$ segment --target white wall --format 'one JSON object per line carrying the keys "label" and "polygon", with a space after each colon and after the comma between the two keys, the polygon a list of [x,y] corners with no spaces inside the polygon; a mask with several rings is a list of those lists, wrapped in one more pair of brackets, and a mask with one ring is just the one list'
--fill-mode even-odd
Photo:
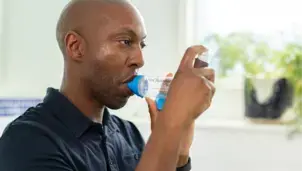
{"label": "white wall", "polygon": [[5,84],[0,91],[0,95],[5,96],[39,96],[44,95],[45,89],[48,86],[58,86],[61,78],[62,68],[62,59],[55,41],[55,25],[61,9],[69,1],[65,0],[61,1],[33,0],[29,1],[15,0],[4,0],[5,16],[3,24],[3,50],[1,55],[4,57],[5,74],[3,80]]}
{"label": "white wall", "polygon": [[[209,125],[204,123],[198,126],[197,126],[191,151],[192,163],[192,171],[302,171],[302,136],[298,136],[294,139],[290,140],[285,136],[286,132],[284,127],[275,126],[256,126],[248,125],[232,127],[220,125]],[[144,137],[148,138],[150,132],[148,125],[138,123],[137,125],[143,133]]]}
{"label": "white wall", "polygon": [[[1,51],[1,67],[5,66],[4,71],[5,74],[3,80],[5,84],[0,90],[0,96],[43,96],[45,92],[46,87],[51,86],[58,87],[61,80],[63,63],[61,55],[56,43],[55,36],[55,30],[56,22],[62,9],[68,0],[53,1],[43,0],[29,0],[25,1],[21,0],[2,0],[5,4],[5,16],[3,26],[4,35],[3,40],[4,44],[3,51]],[[178,23],[177,19],[178,15],[178,1],[174,0],[168,0],[162,1],[158,0],[148,1],[143,1],[136,0],[132,1],[137,5],[145,19],[148,33],[147,43],[148,47],[145,51],[146,65],[142,72],[149,72],[154,67],[160,68],[156,74],[164,74],[164,72],[172,71],[179,62],[173,59],[181,58],[177,53],[178,39]]]}

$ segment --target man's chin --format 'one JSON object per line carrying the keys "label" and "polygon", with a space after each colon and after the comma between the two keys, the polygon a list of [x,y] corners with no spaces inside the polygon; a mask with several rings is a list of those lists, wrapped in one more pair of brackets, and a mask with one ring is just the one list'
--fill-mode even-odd
{"label": "man's chin", "polygon": [[116,99],[114,102],[106,104],[106,107],[112,110],[117,110],[123,108],[127,103],[129,99],[129,97],[124,97],[122,98]]}

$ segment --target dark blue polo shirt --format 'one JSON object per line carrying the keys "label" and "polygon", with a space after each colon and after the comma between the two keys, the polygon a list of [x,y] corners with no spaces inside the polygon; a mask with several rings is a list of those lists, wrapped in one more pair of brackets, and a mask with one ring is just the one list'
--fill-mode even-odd
{"label": "dark blue polo shirt", "polygon": [[[0,171],[134,171],[140,159],[145,143],[143,138],[137,128],[132,122],[124,120],[114,115],[110,115],[107,108],[104,113],[103,124],[93,122],[82,114],[69,100],[56,89],[49,88],[47,94],[42,103],[34,107],[30,108],[23,114],[7,126],[0,140]],[[190,162],[185,166],[175,170],[187,171],[191,169]]]}

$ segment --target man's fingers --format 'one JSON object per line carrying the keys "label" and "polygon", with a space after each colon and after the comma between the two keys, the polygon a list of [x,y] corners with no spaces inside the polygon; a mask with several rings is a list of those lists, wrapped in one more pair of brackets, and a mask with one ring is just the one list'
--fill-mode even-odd
{"label": "man's fingers", "polygon": [[216,89],[213,82],[209,81],[207,83],[211,89],[212,97],[215,95]]}
{"label": "man's fingers", "polygon": [[193,63],[197,55],[199,55],[207,51],[207,50],[204,46],[200,45],[194,45],[196,46],[192,46],[187,49],[183,57],[179,66],[179,70],[189,69],[193,68]]}
{"label": "man's fingers", "polygon": [[193,69],[193,71],[196,75],[201,76],[206,78],[213,83],[215,82],[215,73],[214,69],[210,68],[200,68],[198,69]]}

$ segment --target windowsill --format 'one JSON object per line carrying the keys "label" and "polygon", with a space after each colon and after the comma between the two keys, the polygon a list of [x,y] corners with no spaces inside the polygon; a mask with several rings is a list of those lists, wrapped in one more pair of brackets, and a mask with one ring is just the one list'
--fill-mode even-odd
{"label": "windowsill", "polygon": [[243,77],[237,76],[233,76],[235,77],[218,78],[217,77],[215,83],[216,89],[235,90],[243,90],[244,86],[244,81]]}
{"label": "windowsill", "polygon": [[[198,120],[195,125],[196,126],[196,130],[202,131],[203,130],[210,130],[227,131],[231,131],[231,132],[235,131],[247,133],[248,132],[252,133],[271,134],[278,134],[285,137],[287,136],[290,130],[288,126],[279,124],[258,124],[252,123],[247,120],[241,119],[243,120],[229,120],[209,119],[198,119]],[[149,118],[147,117],[126,117],[128,118],[123,118],[129,120],[139,127],[149,128],[150,122]],[[5,129],[6,125],[19,116],[11,116],[9,117],[0,117],[0,134],[1,136],[4,129]],[[297,137],[301,137],[301,133],[300,135]]]}
{"label": "windowsill", "polygon": [[[288,134],[289,130],[290,130],[288,126],[280,124],[255,124],[243,119],[241,120],[225,120],[213,119],[209,119],[201,120],[203,119],[198,119],[195,124],[196,128],[196,129],[200,130],[211,129],[226,131],[232,131],[230,130],[237,131],[235,130],[240,131],[246,132],[247,131],[266,133],[276,133],[280,134],[280,133],[285,135]],[[149,118],[142,118],[139,117],[135,118],[126,118],[139,126],[143,126],[150,125],[150,123]]]}

